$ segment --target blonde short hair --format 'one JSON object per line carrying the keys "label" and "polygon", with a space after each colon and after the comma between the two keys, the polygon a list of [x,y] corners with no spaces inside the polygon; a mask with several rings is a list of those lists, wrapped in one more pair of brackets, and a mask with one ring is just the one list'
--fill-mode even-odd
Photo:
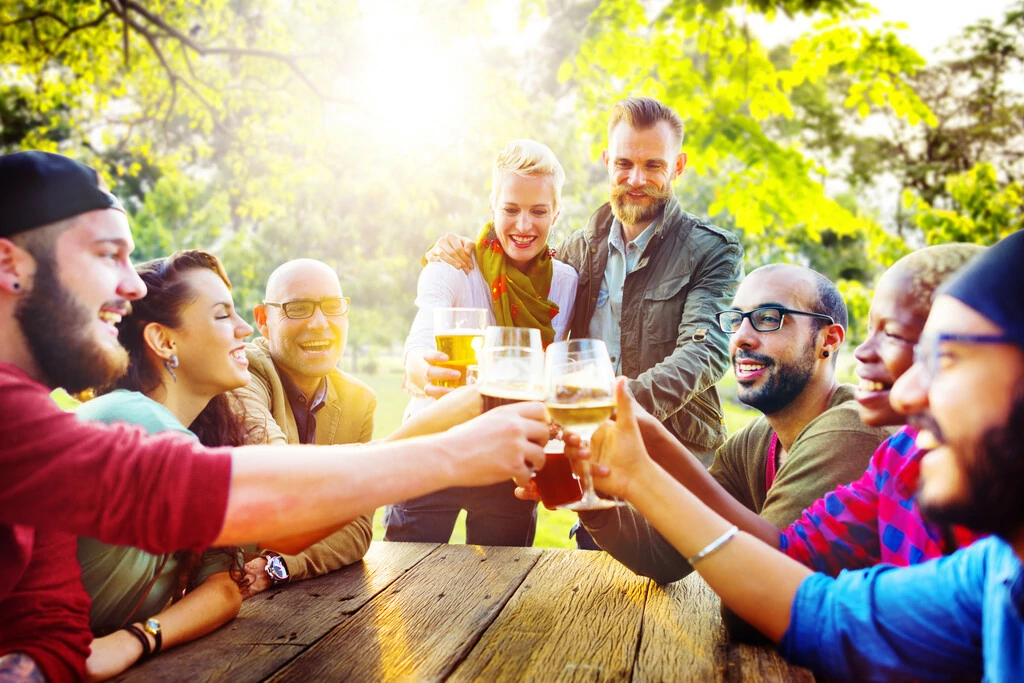
{"label": "blonde short hair", "polygon": [[492,207],[497,199],[498,191],[505,176],[510,173],[525,177],[541,177],[548,176],[552,177],[555,197],[554,208],[560,204],[562,188],[565,180],[565,171],[553,152],[548,146],[528,138],[509,141],[495,160],[492,171],[492,186],[490,200]]}

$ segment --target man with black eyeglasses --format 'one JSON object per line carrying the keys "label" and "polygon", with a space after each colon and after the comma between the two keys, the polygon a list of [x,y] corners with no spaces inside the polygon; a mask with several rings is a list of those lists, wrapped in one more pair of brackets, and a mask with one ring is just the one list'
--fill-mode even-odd
{"label": "man with black eyeglasses", "polygon": [[[730,339],[729,349],[740,400],[764,413],[731,437],[718,451],[706,477],[697,459],[668,448],[663,452],[678,459],[658,464],[704,499],[729,495],[781,530],[793,523],[805,508],[825,494],[863,474],[875,449],[892,433],[892,429],[867,427],[860,419],[852,385],[840,384],[835,376],[836,358],[846,336],[847,308],[834,284],[811,269],[790,265],[769,265],[751,272],[739,286],[731,309],[717,313],[718,324]],[[581,520],[599,545],[635,572],[665,584],[682,578],[692,570],[684,558],[631,507],[580,514]]]}
{"label": "man with black eyeglasses", "polygon": [[[326,445],[370,442],[377,396],[368,386],[336,368],[345,348],[348,329],[349,299],[344,297],[337,273],[327,265],[314,259],[297,259],[282,264],[269,277],[264,301],[254,307],[254,319],[262,336],[246,346],[251,376],[250,385],[237,391],[246,410],[247,423],[269,443],[312,444]],[[291,556],[266,548],[245,566],[252,580],[245,597],[250,597],[273,585],[316,577],[362,559],[372,538],[372,515],[363,515],[300,553]]]}

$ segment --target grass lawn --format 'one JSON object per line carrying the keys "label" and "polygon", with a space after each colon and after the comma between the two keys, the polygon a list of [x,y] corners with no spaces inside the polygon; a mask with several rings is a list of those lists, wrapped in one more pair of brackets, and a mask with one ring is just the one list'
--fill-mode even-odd
{"label": "grass lawn", "polygon": [[[399,368],[391,363],[381,363],[382,372],[378,374],[365,374],[357,373],[357,377],[375,390],[378,402],[375,417],[374,437],[379,438],[392,432],[400,423],[408,398],[401,388],[402,375]],[[535,543],[535,547],[575,548],[574,542],[568,537],[568,532],[577,519],[576,513],[569,511],[550,511],[540,505]],[[731,435],[759,413],[744,406],[735,400],[735,379],[730,372],[718,386],[722,396],[726,422]],[[466,513],[461,513],[451,543],[465,543],[464,517]],[[382,511],[378,510],[374,520],[374,540],[380,540],[384,537],[381,522]]]}

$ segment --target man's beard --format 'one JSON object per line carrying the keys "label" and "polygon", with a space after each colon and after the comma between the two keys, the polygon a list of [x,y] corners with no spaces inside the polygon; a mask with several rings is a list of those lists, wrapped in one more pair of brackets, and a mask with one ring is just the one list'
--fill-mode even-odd
{"label": "man's beard", "polygon": [[93,339],[89,331],[99,311],[91,313],[75,301],[73,297],[60,283],[57,277],[55,263],[50,255],[36,255],[37,268],[31,290],[23,296],[15,311],[15,316],[27,341],[39,370],[50,387],[62,387],[72,394],[93,387],[106,386],[125,373],[128,362],[128,354],[123,348],[106,349]]}
{"label": "man's beard", "polygon": [[754,408],[766,415],[775,414],[790,405],[802,392],[810,381],[814,371],[815,351],[814,347],[809,347],[806,354],[794,363],[787,365],[775,363],[768,357],[741,351],[736,353],[733,360],[734,364],[742,359],[764,364],[766,371],[776,368],[759,388],[746,390],[741,382],[738,386],[738,397],[741,402]]}
{"label": "man's beard", "polygon": [[[940,524],[965,526],[975,531],[994,534],[1008,540],[1019,533],[1024,523],[1024,448],[1021,444],[1020,428],[1024,423],[1024,393],[1015,399],[1005,426],[988,429],[968,457],[957,458],[961,464],[966,493],[957,500],[939,501],[919,500],[921,512],[930,520]],[[934,432],[936,437],[942,441],[941,432]]]}
{"label": "man's beard", "polygon": [[[614,216],[625,225],[634,225],[652,221],[659,216],[672,195],[672,185],[668,183],[660,190],[650,185],[638,190],[627,184],[613,185],[610,194],[610,202]],[[639,204],[625,198],[626,193],[640,191],[654,200],[649,204]]]}

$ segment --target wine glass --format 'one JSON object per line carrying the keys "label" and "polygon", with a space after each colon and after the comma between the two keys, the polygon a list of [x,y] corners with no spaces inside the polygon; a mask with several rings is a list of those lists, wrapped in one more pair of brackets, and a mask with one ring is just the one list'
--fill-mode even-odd
{"label": "wine glass", "polygon": [[[578,434],[581,440],[581,447],[588,447],[590,439],[599,426],[611,416],[615,405],[614,394],[614,370],[603,342],[595,339],[579,339],[552,343],[546,351],[547,394],[545,404],[553,420],[565,430]],[[576,511],[605,509],[621,505],[623,502],[599,498],[594,490],[589,460],[582,460],[581,465],[583,480],[583,495],[580,501],[559,507]]]}
{"label": "wine glass", "polygon": [[542,342],[539,328],[531,328],[496,326],[487,326],[484,335],[484,348],[499,347],[524,347],[542,350]]}
{"label": "wine glass", "polygon": [[460,371],[460,378],[456,380],[445,380],[437,381],[438,386],[454,388],[466,385],[466,368],[476,363],[476,352],[481,347],[484,330],[487,320],[487,310],[472,308],[439,308],[434,310],[434,331],[437,350],[447,355],[449,360],[436,365]]}

